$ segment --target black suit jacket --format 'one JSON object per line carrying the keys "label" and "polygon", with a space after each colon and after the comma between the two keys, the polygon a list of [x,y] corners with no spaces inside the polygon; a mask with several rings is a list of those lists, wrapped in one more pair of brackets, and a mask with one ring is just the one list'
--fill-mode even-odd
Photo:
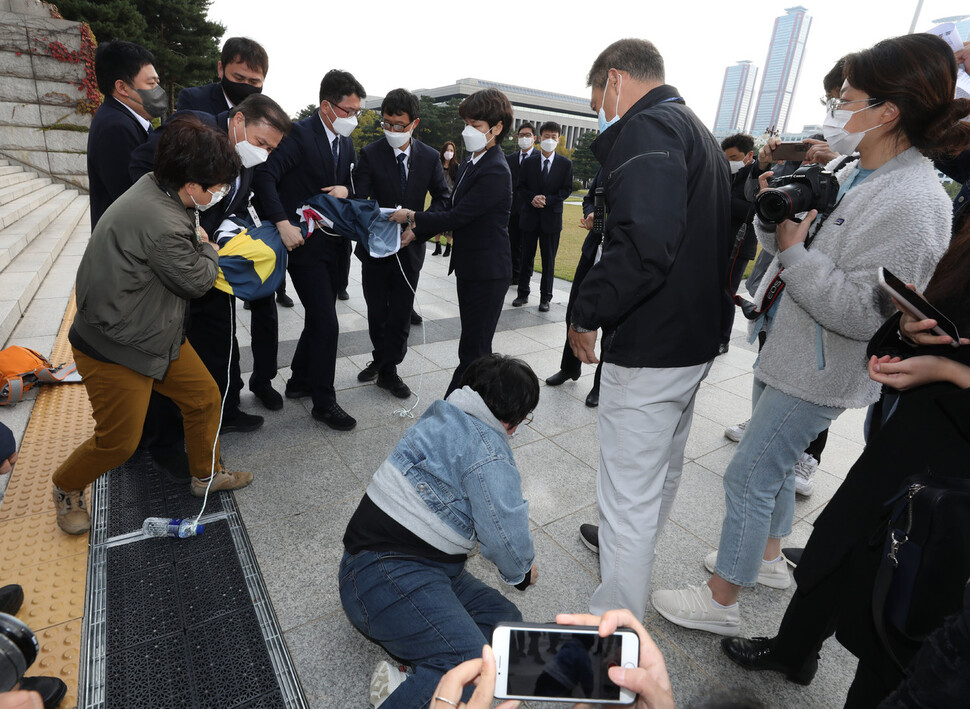
{"label": "black suit jacket", "polygon": [[[518,150],[505,156],[508,163],[512,179],[513,191],[513,198],[511,210],[511,218],[518,220],[522,203],[515,189],[518,183],[520,171],[520,161],[519,157],[522,151]],[[539,149],[534,147],[529,156],[531,157],[538,153]]]}
{"label": "black suit jacket", "polygon": [[[315,113],[307,118],[295,123],[291,132],[270,155],[268,161],[256,167],[253,182],[257,210],[261,218],[276,223],[285,219],[298,225],[296,210],[309,197],[320,193],[323,187],[342,185],[347,187],[352,198],[355,193],[353,187],[352,166],[356,164],[357,158],[352,140],[348,137],[339,137],[339,164],[334,165],[333,151],[319,113]],[[292,262],[315,258],[321,248],[343,253],[343,238],[313,234],[305,245],[291,252],[289,257]]]}
{"label": "black suit jacket", "polygon": [[484,153],[476,165],[467,159],[460,167],[456,179],[456,185],[452,193],[450,210],[422,213],[416,220],[416,235],[424,241],[444,231],[452,231],[454,240],[449,272],[454,271],[460,279],[472,280],[511,279],[511,254],[508,231],[508,223],[512,198],[511,174],[505,156],[496,145]]}
{"label": "black suit jacket", "polygon": [[[548,177],[542,178],[542,165],[544,158],[540,151],[536,151],[522,163],[517,184],[516,193],[521,204],[520,219],[520,227],[523,231],[549,233],[559,233],[562,228],[563,201],[572,193],[572,162],[558,153],[552,160]],[[531,203],[534,197],[541,194],[546,196],[546,207],[536,208]]]}
{"label": "black suit jacket", "polygon": [[106,209],[134,183],[129,174],[129,162],[132,152],[140,145],[148,140],[151,129],[146,131],[131,112],[121,102],[107,96],[92,120],[87,143],[87,166],[89,181],[91,226],[92,230]]}
{"label": "black suit jacket", "polygon": [[[399,168],[397,160],[397,153],[383,137],[361,149],[359,164],[353,174],[357,198],[375,199],[381,207],[390,208],[399,206],[418,211],[424,210],[426,195],[430,192],[432,198],[429,211],[440,211],[448,208],[450,193],[445,177],[438,151],[412,138],[408,166],[408,174],[405,192],[401,193]],[[424,259],[425,248],[422,242],[412,244],[400,251],[400,257],[418,270]],[[372,258],[359,244],[354,252],[363,260]]]}
{"label": "black suit jacket", "polygon": [[[228,133],[229,112],[225,111],[216,117],[203,111],[177,111],[156,130],[151,135],[147,141],[133,151],[129,167],[129,174],[133,183],[143,175],[152,171],[155,152],[158,143],[166,127],[172,119],[179,115],[193,115],[205,124]],[[215,231],[224,219],[230,216],[237,216],[245,218],[249,201],[249,197],[252,187],[254,168],[243,167],[240,172],[238,188],[233,183],[233,191],[214,208],[200,212],[200,226],[212,237]]]}
{"label": "black suit jacket", "polygon": [[224,93],[220,82],[215,82],[204,86],[185,88],[180,91],[176,105],[176,111],[187,110],[201,111],[215,115],[222,113],[229,110],[229,105]]}

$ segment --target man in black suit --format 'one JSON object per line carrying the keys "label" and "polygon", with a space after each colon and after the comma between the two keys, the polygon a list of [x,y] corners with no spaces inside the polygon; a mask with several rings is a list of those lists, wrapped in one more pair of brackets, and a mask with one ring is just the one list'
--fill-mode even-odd
{"label": "man in black suit", "polygon": [[350,72],[331,70],[324,76],[320,87],[318,112],[294,124],[292,133],[255,173],[254,186],[260,215],[275,223],[290,253],[288,270],[305,310],[305,322],[291,366],[291,377],[286,386],[286,397],[291,398],[312,397],[314,418],[337,430],[351,430],[357,423],[336,402],[334,387],[338,326],[335,305],[347,240],[315,232],[305,243],[297,223],[296,209],[308,198],[322,191],[340,199],[352,196],[351,165],[358,161],[350,135],[356,126],[366,92]]}
{"label": "man in black suit", "polygon": [[518,150],[506,155],[512,178],[513,192],[513,198],[508,228],[509,232],[512,263],[512,273],[511,284],[517,284],[520,267],[521,235],[519,224],[519,216],[521,209],[521,202],[515,190],[518,180],[521,163],[535,153],[535,127],[530,122],[525,122],[519,128],[517,134],[517,142]]}
{"label": "man in black suit", "polygon": [[562,226],[563,203],[572,191],[572,165],[570,160],[556,153],[561,129],[560,125],[550,120],[540,125],[541,151],[524,162],[521,167],[516,192],[521,205],[520,226],[522,234],[521,255],[517,298],[513,302],[513,306],[518,307],[527,304],[537,243],[540,249],[542,268],[539,311],[549,312],[555,273],[555,262]]}
{"label": "man in black suit", "polygon": [[147,140],[151,130],[151,118],[163,116],[167,105],[164,89],[159,86],[159,77],[153,65],[154,57],[147,49],[126,41],[116,40],[99,45],[95,57],[95,71],[99,89],[106,98],[95,114],[90,127],[87,146],[87,163],[90,197],[90,216],[92,229],[109,206],[133,184],[128,171],[129,162],[132,151]]}
{"label": "man in black suit", "polygon": [[[244,164],[228,195],[215,208],[200,212],[200,225],[213,239],[223,220],[233,216],[250,219],[255,212],[250,203],[253,178],[256,165],[265,160],[290,130],[291,122],[283,109],[270,98],[257,94],[249,97],[230,111],[224,111],[216,116],[200,111],[179,111],[174,116],[189,112],[205,123],[227,133]],[[235,339],[235,297],[213,287],[204,296],[190,301],[186,335],[226,398],[221,431],[225,433],[253,431],[263,425],[262,417],[243,412],[239,409],[241,385],[238,344]],[[167,124],[167,120],[150,139],[133,153],[130,171],[133,182],[152,169],[155,148]],[[229,340],[233,345],[230,359]]]}
{"label": "man in black suit", "polygon": [[[263,82],[268,71],[268,55],[260,44],[249,38],[234,37],[225,42],[217,68],[219,81],[200,87],[185,88],[179,94],[176,108],[206,112],[217,116],[242,102],[249,96],[262,93]],[[278,356],[278,323],[277,302],[285,307],[293,307],[293,301],[286,293],[285,277],[276,292],[276,300],[271,296],[246,303],[245,308],[251,311],[251,325],[253,369],[249,382],[250,389],[267,409],[278,410],[283,406],[282,396],[272,388],[272,380],[277,376]]]}
{"label": "man in black suit", "polygon": [[[430,192],[432,199],[430,211],[447,209],[450,193],[437,151],[411,137],[420,123],[418,97],[404,89],[395,89],[388,93],[381,105],[382,127],[386,136],[363,148],[355,175],[356,197],[375,199],[383,208],[404,207],[417,210],[424,209],[426,195]],[[406,355],[411,311],[426,248],[423,242],[409,244],[392,257],[374,258],[360,244],[354,250],[362,265],[362,287],[367,306],[369,333],[373,348],[373,359],[358,375],[358,381],[373,381],[399,398],[407,398],[412,392],[395,371]]]}

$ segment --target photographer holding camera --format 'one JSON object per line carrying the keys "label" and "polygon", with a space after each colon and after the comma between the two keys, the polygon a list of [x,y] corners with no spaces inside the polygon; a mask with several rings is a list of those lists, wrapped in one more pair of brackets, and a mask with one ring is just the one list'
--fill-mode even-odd
{"label": "photographer holding camera", "polygon": [[[762,246],[776,255],[755,298],[770,334],[756,364],[751,419],[724,477],[726,511],[719,548],[704,561],[714,574],[705,585],[653,593],[652,603],[664,617],[680,625],[726,635],[738,634],[740,623],[737,601],[740,589],[760,583],[781,589],[791,584],[780,547],[782,538],[790,534],[794,508],[794,464],[809,442],[845,409],[864,407],[878,399],[880,387],[866,376],[866,343],[892,311],[892,303],[878,288],[877,271],[881,265],[923,288],[949,243],[951,209],[931,163],[921,152],[958,152],[970,145],[970,126],[959,122],[970,110],[970,100],[953,100],[956,72],[952,50],[936,36],[915,34],[884,40],[870,49],[846,56],[841,98],[828,101],[823,133],[832,149],[844,155],[860,154],[833,175],[839,186],[833,208],[822,214],[831,196],[822,186],[829,176],[800,180],[800,191],[814,195],[798,208],[811,207],[802,222],[786,219],[773,226],[760,217],[754,223]],[[784,296],[768,302],[761,296],[784,285]]]}

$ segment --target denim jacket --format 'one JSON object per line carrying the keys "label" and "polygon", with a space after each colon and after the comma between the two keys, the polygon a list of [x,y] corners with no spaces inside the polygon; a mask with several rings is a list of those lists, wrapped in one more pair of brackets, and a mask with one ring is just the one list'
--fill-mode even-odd
{"label": "denim jacket", "polygon": [[374,475],[366,491],[373,502],[396,521],[436,548],[448,554],[468,554],[480,541],[482,555],[496,565],[504,581],[512,586],[522,582],[531,569],[534,559],[533,541],[529,528],[528,504],[522,497],[520,476],[515,464],[506,431],[474,390],[464,387],[453,392],[446,401],[435,401],[416,424],[411,427]]}

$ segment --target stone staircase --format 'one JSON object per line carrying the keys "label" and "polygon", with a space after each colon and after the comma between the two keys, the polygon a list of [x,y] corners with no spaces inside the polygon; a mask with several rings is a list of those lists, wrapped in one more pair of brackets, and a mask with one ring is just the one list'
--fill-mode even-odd
{"label": "stone staircase", "polygon": [[[72,289],[78,260],[89,235],[88,198],[75,190],[0,159],[0,346],[19,344],[31,347],[48,355]],[[68,243],[74,244],[62,263],[55,265]]]}

